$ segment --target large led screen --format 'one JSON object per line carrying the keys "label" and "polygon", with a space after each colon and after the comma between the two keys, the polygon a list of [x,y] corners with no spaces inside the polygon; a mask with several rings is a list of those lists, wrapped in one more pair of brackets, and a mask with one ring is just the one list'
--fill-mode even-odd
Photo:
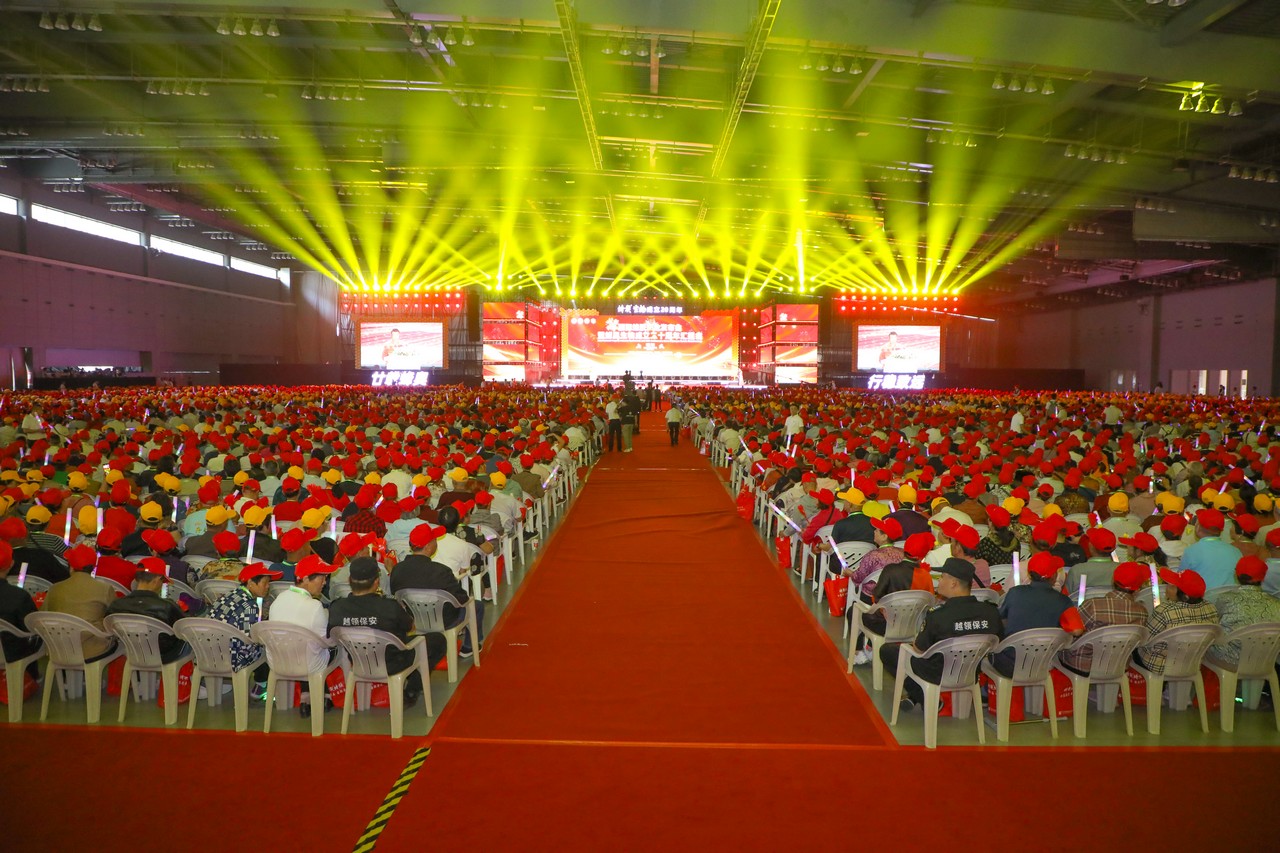
{"label": "large led screen", "polygon": [[941,342],[941,328],[936,326],[898,325],[861,325],[857,331],[856,369],[889,373],[912,373],[940,370]]}
{"label": "large led screen", "polygon": [[360,367],[368,369],[415,370],[446,367],[445,346],[445,327],[443,321],[373,321],[361,320],[357,326],[357,347]]}
{"label": "large led screen", "polygon": [[600,315],[591,310],[565,311],[562,322],[564,344],[562,352],[562,373],[569,375],[617,375],[629,370],[635,375],[660,376],[693,376],[711,378],[733,378],[738,373],[738,349],[736,319],[732,313],[706,313],[688,316]]}

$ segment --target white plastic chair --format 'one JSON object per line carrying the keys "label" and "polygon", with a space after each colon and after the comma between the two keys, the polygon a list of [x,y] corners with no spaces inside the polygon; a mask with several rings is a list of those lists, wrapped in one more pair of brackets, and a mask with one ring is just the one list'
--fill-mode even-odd
{"label": "white plastic chair", "polygon": [[341,664],[341,655],[334,655],[324,667],[311,670],[312,652],[335,647],[334,642],[307,629],[290,623],[269,620],[255,623],[251,628],[250,635],[251,640],[264,646],[269,667],[269,673],[266,692],[267,700],[263,732],[269,734],[274,703],[292,703],[292,692],[283,692],[294,682],[307,682],[312,704],[311,724],[313,737],[322,735],[324,724],[324,699],[326,695],[326,675]]}
{"label": "white plastic chair", "polygon": [[181,558],[190,568],[192,575],[199,576],[203,567],[215,559],[211,557],[197,556],[185,556]]}
{"label": "white plastic chair", "polygon": [[104,626],[120,640],[125,656],[118,716],[118,722],[124,722],[130,691],[137,690],[137,700],[142,701],[141,686],[135,687],[134,673],[156,673],[160,675],[165,697],[165,725],[173,725],[177,722],[178,672],[193,657],[189,651],[172,662],[162,662],[159,644],[161,636],[176,636],[174,630],[166,623],[152,617],[133,614],[113,614],[104,617]]}
{"label": "white plastic chair", "polygon": [[196,590],[199,597],[204,599],[210,605],[215,604],[223,595],[234,590],[239,585],[238,581],[222,579],[206,579],[197,583]]}
{"label": "white plastic chair", "polygon": [[[414,670],[418,671],[422,680],[425,706],[428,716],[434,716],[430,687],[430,675],[425,636],[420,635],[413,638],[406,644],[390,633],[368,628],[347,627],[332,629],[331,635],[346,651],[349,663],[343,667],[345,693],[341,734],[347,733],[357,686],[363,683],[387,683],[389,695],[392,739],[400,739],[403,734],[404,685],[406,680]],[[386,665],[386,653],[388,648],[414,651],[414,664],[396,674],[389,674]]]}
{"label": "white plastic chair", "polygon": [[331,580],[329,582],[329,590],[331,600],[336,600],[350,595],[351,589],[351,584],[347,581]]}
{"label": "white plastic chair", "polygon": [[[904,590],[887,595],[875,604],[868,604],[859,598],[855,602],[858,625],[851,633],[848,655],[847,672],[853,672],[853,660],[860,635],[865,635],[871,640],[871,655],[873,671],[873,687],[876,691],[883,689],[883,665],[879,656],[880,649],[887,642],[904,642],[913,640],[919,631],[921,621],[924,613],[935,601],[934,594],[921,590]],[[865,626],[865,617],[876,612],[884,613],[886,624],[884,634],[878,634]]]}
{"label": "white plastic chair", "polygon": [[1243,682],[1265,681],[1270,684],[1277,730],[1280,730],[1280,704],[1275,701],[1280,695],[1280,679],[1275,668],[1280,652],[1280,623],[1271,622],[1248,625],[1235,630],[1222,639],[1223,644],[1238,642],[1240,646],[1239,662],[1233,663],[1216,657],[1210,649],[1202,663],[1217,675],[1220,685],[1220,723],[1224,732],[1234,732],[1234,709],[1237,684]]}
{"label": "white plastic chair", "polygon": [[[8,713],[10,723],[21,722],[23,711],[24,674],[28,665],[47,654],[42,640],[40,647],[33,653],[15,661],[4,661],[4,655],[0,653],[0,669],[4,674],[7,687]],[[0,635],[8,634],[20,639],[29,639],[36,636],[34,633],[25,631],[4,620],[0,620]]]}
{"label": "white plastic chair", "polygon": [[[840,558],[832,554],[824,565],[820,560],[821,571],[815,570],[813,587],[817,594],[819,603],[823,600],[825,593],[824,581],[828,579],[839,576],[843,568]],[[837,548],[848,567],[855,568],[864,556],[874,550],[875,546],[868,543],[858,541],[837,543]]]}
{"label": "white plastic chair", "polygon": [[1217,607],[1217,600],[1225,593],[1239,590],[1240,586],[1234,584],[1230,585],[1219,586],[1207,589],[1202,598]]}
{"label": "white plastic chair", "polygon": [[[1155,607],[1153,592],[1149,583],[1134,593],[1134,599],[1149,613],[1153,612]],[[1176,595],[1176,590],[1171,584],[1163,583],[1160,586],[1160,599],[1162,603],[1173,599]]]}
{"label": "white plastic chair", "polygon": [[[25,590],[30,595],[34,597],[37,593],[46,592],[53,586],[52,582],[42,577],[38,577],[33,575],[28,575],[24,580],[21,588]],[[19,575],[15,574],[10,574],[7,579],[11,586],[18,586]]]}
{"label": "white plastic chair", "polygon": [[[924,694],[925,740],[927,748],[936,748],[939,697],[944,692],[953,694],[953,716],[963,718],[969,711],[968,702],[972,703],[975,715],[979,742],[985,744],[983,705],[976,675],[981,660],[1000,641],[996,635],[979,634],[950,638],[939,641],[923,652],[918,652],[907,642],[900,645],[890,726],[896,726],[906,678],[910,678],[922,688]],[[910,665],[913,658],[927,658],[937,654],[943,655],[943,671],[939,684],[934,684],[917,676]]]}
{"label": "white plastic chair", "polygon": [[40,720],[46,720],[50,696],[56,680],[60,696],[64,702],[75,688],[68,689],[67,672],[83,672],[88,719],[88,723],[98,723],[100,716],[103,674],[107,666],[125,652],[118,645],[108,654],[98,660],[86,663],[83,650],[83,637],[87,635],[105,640],[115,640],[113,635],[99,630],[87,621],[69,614],[40,612],[27,615],[26,621],[29,628],[43,639],[49,655],[49,663],[46,671]]}
{"label": "white plastic chair", "polygon": [[1193,683],[1196,690],[1202,731],[1208,733],[1207,701],[1200,666],[1209,647],[1221,637],[1223,631],[1219,625],[1194,624],[1172,627],[1151,637],[1140,649],[1165,644],[1165,664],[1163,673],[1154,673],[1135,661],[1130,666],[1144,678],[1146,688],[1148,733],[1159,735],[1163,688],[1165,683]]}
{"label": "white plastic chair", "polygon": [[1005,676],[996,669],[990,660],[984,659],[981,664],[982,671],[994,681],[997,694],[997,739],[1002,742],[1008,742],[1012,692],[1015,687],[1029,688],[1043,686],[1045,694],[1052,738],[1057,738],[1057,714],[1055,693],[1050,670],[1059,652],[1070,643],[1070,635],[1058,628],[1041,628],[1021,631],[1009,636],[994,649],[993,654],[1012,649],[1016,655],[1012,676]]}
{"label": "white plastic chair", "polygon": [[199,689],[204,678],[213,680],[208,690],[208,701],[211,707],[220,704],[222,696],[222,679],[230,679],[232,684],[235,721],[235,731],[246,731],[249,703],[249,677],[262,658],[261,652],[254,659],[237,670],[232,665],[231,639],[237,639],[249,645],[253,642],[248,635],[221,620],[201,617],[187,617],[177,621],[174,626],[175,633],[192,646],[195,662],[191,683],[192,696],[188,713],[187,728],[193,729]]}
{"label": "white plastic chair", "polygon": [[[445,637],[448,678],[451,683],[457,681],[458,661],[458,636],[464,628],[468,628],[473,650],[473,661],[476,666],[480,666],[480,654],[474,596],[470,598],[465,606],[460,603],[449,593],[442,590],[414,589],[404,589],[395,594],[396,599],[405,605],[413,616],[416,634],[440,633]],[[442,608],[447,604],[465,611],[464,618],[451,625],[445,625]]]}
{"label": "white plastic chair", "polygon": [[121,583],[113,579],[99,576],[95,579],[107,585],[119,598],[129,594],[130,589]]}
{"label": "white plastic chair", "polygon": [[[1085,600],[1105,597],[1112,591],[1112,587],[1095,586],[1093,587],[1086,587],[1084,597]],[[1074,594],[1072,597],[1075,598]]]}
{"label": "white plastic chair", "polygon": [[971,594],[976,600],[990,603],[999,604],[1003,596],[1000,592],[989,588],[975,588],[971,590]]}
{"label": "white plastic chair", "polygon": [[[989,570],[991,583],[998,583],[1005,587],[1007,587],[1012,576],[1013,568],[1013,564],[1006,564],[990,565]],[[1025,569],[1022,574],[1025,579]]]}
{"label": "white plastic chair", "polygon": [[1075,650],[1088,646],[1093,648],[1089,674],[1082,675],[1062,665],[1061,661],[1055,661],[1054,668],[1068,677],[1073,685],[1073,732],[1075,737],[1082,739],[1086,737],[1089,693],[1091,687],[1099,687],[1099,708],[1104,709],[1114,705],[1114,695],[1107,688],[1118,685],[1121,694],[1127,733],[1133,735],[1131,694],[1126,670],[1132,658],[1133,652],[1146,636],[1146,630],[1142,625],[1104,625],[1086,633],[1073,642],[1068,650]]}

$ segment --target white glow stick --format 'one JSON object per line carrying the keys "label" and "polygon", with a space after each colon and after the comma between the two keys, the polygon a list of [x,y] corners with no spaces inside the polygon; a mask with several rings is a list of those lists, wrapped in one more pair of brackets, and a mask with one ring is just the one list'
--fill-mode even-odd
{"label": "white glow stick", "polygon": [[783,520],[798,532],[802,532],[801,528],[776,506],[770,503],[765,504],[772,510]]}
{"label": "white glow stick", "polygon": [[72,521],[70,508],[67,511],[64,529],[64,540],[67,545],[70,545],[70,536]]}
{"label": "white glow stick", "polygon": [[264,599],[261,597],[257,597],[256,600],[259,621],[261,621],[263,617]]}
{"label": "white glow stick", "polygon": [[102,508],[97,508],[97,533],[101,533],[103,527],[103,523],[104,511]]}
{"label": "white glow stick", "polygon": [[168,597],[168,589],[169,585],[166,583],[161,586],[160,598],[167,599]]}
{"label": "white glow stick", "polygon": [[1013,573],[1012,574],[1012,585],[1015,586],[1020,585],[1020,553],[1014,552],[1012,556]]}
{"label": "white glow stick", "polygon": [[174,501],[171,518],[172,523],[176,524],[177,519],[178,515],[178,501],[175,499]]}
{"label": "white glow stick", "polygon": [[335,540],[337,540],[336,521],[336,516],[330,515],[330,538]]}
{"label": "white glow stick", "polygon": [[836,543],[831,535],[829,533],[825,538],[831,548],[832,551],[836,556],[842,568],[847,570],[848,566],[847,560],[839,550]]}
{"label": "white glow stick", "polygon": [[554,478],[558,472],[559,464],[557,463],[553,467],[546,480],[542,484],[544,490]]}
{"label": "white glow stick", "polygon": [[1083,575],[1080,580],[1077,603],[1077,606],[1082,605],[1085,598],[1085,596],[1087,577]]}
{"label": "white glow stick", "polygon": [[49,463],[50,457],[50,454],[47,450],[44,457],[44,463],[43,463],[46,467]]}
{"label": "white glow stick", "polygon": [[248,534],[247,550],[245,562],[248,564],[253,562],[253,558],[255,542],[256,532],[255,530],[250,530]]}
{"label": "white glow stick", "polygon": [[21,563],[17,585],[20,588],[24,588],[26,578],[28,569],[28,563]]}
{"label": "white glow stick", "polygon": [[272,538],[277,538],[277,524],[274,515],[272,515],[270,523],[271,527],[271,532]]}

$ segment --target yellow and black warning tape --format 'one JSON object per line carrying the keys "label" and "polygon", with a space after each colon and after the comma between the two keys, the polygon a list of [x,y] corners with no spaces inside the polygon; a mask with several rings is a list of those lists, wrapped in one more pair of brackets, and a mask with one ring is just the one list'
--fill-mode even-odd
{"label": "yellow and black warning tape", "polygon": [[387,825],[399,803],[408,792],[412,782],[430,753],[430,747],[423,747],[416,750],[405,768],[392,786],[354,847],[354,853],[368,853],[374,849],[379,838]]}

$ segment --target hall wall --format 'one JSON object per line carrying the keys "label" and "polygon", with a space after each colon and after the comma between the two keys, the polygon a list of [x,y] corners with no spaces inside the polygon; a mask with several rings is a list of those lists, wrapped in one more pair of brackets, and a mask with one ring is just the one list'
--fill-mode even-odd
{"label": "hall wall", "polygon": [[1276,279],[1269,279],[1141,298],[1039,314],[1011,315],[1000,318],[997,348],[1001,365],[1043,368],[1077,368],[1085,370],[1088,384],[1095,389],[1116,388],[1118,379],[1125,382],[1120,390],[1129,390],[1135,377],[1138,390],[1149,390],[1158,380],[1166,390],[1175,390],[1175,371],[1210,371],[1210,393],[1217,391],[1219,370],[1229,370],[1235,386],[1241,370],[1248,370],[1248,384],[1263,394],[1276,394],[1274,365],[1277,327]]}

